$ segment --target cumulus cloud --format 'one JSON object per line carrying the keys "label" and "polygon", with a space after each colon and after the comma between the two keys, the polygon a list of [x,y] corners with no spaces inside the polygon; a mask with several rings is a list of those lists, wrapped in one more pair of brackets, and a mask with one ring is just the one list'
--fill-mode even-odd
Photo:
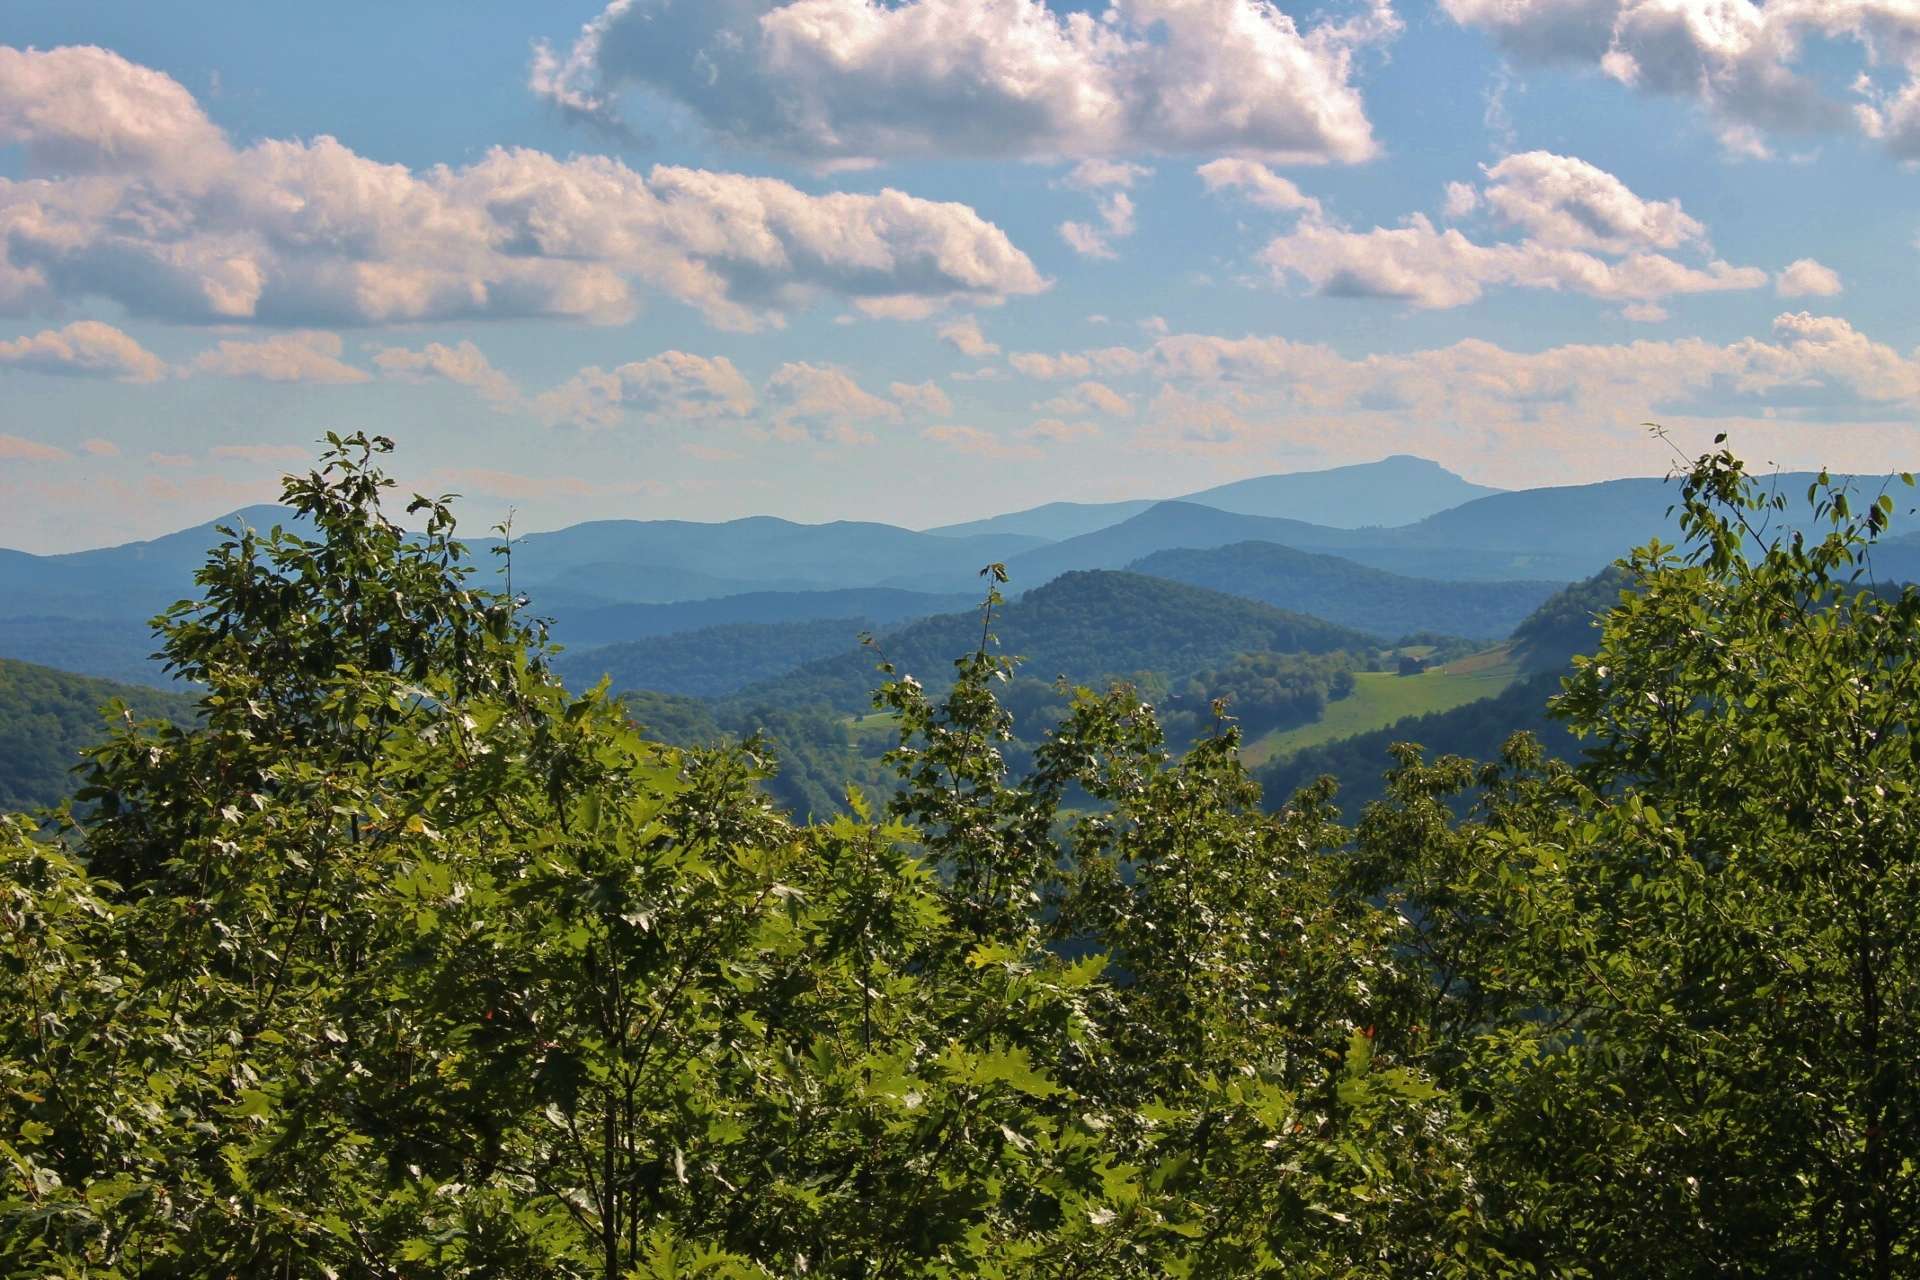
{"label": "cumulus cloud", "polygon": [[1802,258],[1792,263],[1776,277],[1776,292],[1783,297],[1817,296],[1833,296],[1843,292],[1842,282],[1837,272],[1811,258]]}
{"label": "cumulus cloud", "polygon": [[1348,19],[1305,26],[1267,0],[1111,0],[1103,13],[1056,13],[1041,0],[904,0],[898,4],[866,0],[614,0],[563,52],[540,47],[529,80],[534,92],[572,116],[620,129],[619,96],[630,89],[676,104],[725,141],[827,164],[865,163],[893,157],[959,155],[1045,159],[1213,151],[1291,162],[1361,162],[1378,151],[1362,100],[1350,77],[1355,51],[1391,38],[1401,25],[1386,0],[1376,0]]}
{"label": "cumulus cloud", "polygon": [[[1312,215],[1267,245],[1259,258],[1278,279],[1299,279],[1322,295],[1390,299],[1429,309],[1457,307],[1478,300],[1490,287],[1518,287],[1572,292],[1623,304],[1650,304],[1674,295],[1753,289],[1767,284],[1767,272],[1711,258],[1704,227],[1676,202],[1642,199],[1614,176],[1585,161],[1546,152],[1531,152],[1508,157],[1487,169],[1484,192],[1456,183],[1448,189],[1447,206],[1463,217],[1481,207],[1520,238],[1508,241],[1477,241],[1454,227],[1439,229],[1423,214],[1413,214],[1399,227],[1354,231]],[[1683,250],[1697,257],[1692,265],[1661,250]]]}
{"label": "cumulus cloud", "polygon": [[[1555,63],[1588,66],[1642,92],[1691,99],[1706,108],[1731,153],[1745,155],[1766,154],[1765,136],[1856,128],[1902,158],[1920,157],[1920,8],[1893,0],[1652,0],[1442,0],[1442,6],[1456,22],[1487,31],[1516,62],[1535,65]],[[1807,74],[1809,49],[1847,42],[1858,51],[1850,101],[1830,95],[1818,81],[1845,78]]]}
{"label": "cumulus cloud", "polygon": [[1002,348],[984,337],[977,318],[970,316],[965,316],[941,327],[937,333],[941,340],[962,354],[974,359],[983,359],[999,354]]}
{"label": "cumulus cloud", "polygon": [[938,425],[926,428],[920,433],[923,438],[955,451],[993,459],[1034,459],[1041,456],[1040,450],[1029,444],[1011,442],[993,434],[974,427],[962,425]]}
{"label": "cumulus cloud", "polygon": [[1320,201],[1302,193],[1296,185],[1257,161],[1230,157],[1215,160],[1199,166],[1197,172],[1209,192],[1240,191],[1248,202],[1260,207],[1283,212],[1304,212],[1317,217],[1321,212]]}
{"label": "cumulus cloud", "polygon": [[118,457],[121,452],[120,448],[112,442],[98,437],[85,439],[80,446],[81,450],[90,456],[103,457]]}
{"label": "cumulus cloud", "polygon": [[1680,294],[1752,289],[1767,284],[1767,272],[1715,260],[1698,269],[1659,254],[1637,253],[1612,261],[1591,254],[1535,242],[1481,244],[1454,230],[1437,230],[1425,216],[1416,214],[1402,227],[1353,232],[1318,223],[1308,224],[1269,243],[1260,258],[1277,276],[1299,277],[1323,295],[1390,299],[1429,309],[1455,307],[1478,300],[1489,286],[1508,286],[1577,292],[1609,301],[1649,301]]}
{"label": "cumulus cloud", "polygon": [[307,331],[273,335],[263,340],[221,340],[215,349],[200,354],[184,369],[187,373],[277,382],[304,382],[336,385],[367,382],[371,375],[340,360],[343,344],[337,333]]}
{"label": "cumulus cloud", "polygon": [[876,422],[898,423],[905,417],[899,404],[864,390],[844,368],[791,361],[776,370],[765,387],[766,398],[773,411],[773,433],[776,439],[791,441],[823,439],[839,443],[869,443],[874,439],[861,425]]}
{"label": "cumulus cloud", "polygon": [[0,343],[0,364],[46,373],[113,378],[130,382],[151,382],[166,376],[167,364],[119,329],[101,322],[83,319],[60,328]]}
{"label": "cumulus cloud", "polygon": [[469,340],[463,340],[453,347],[434,341],[417,351],[401,347],[382,347],[373,356],[373,363],[387,375],[417,381],[439,379],[472,388],[497,409],[504,411],[516,406],[521,398],[519,390],[508,376],[492,366],[484,354]]}
{"label": "cumulus cloud", "polygon": [[1673,250],[1691,243],[1705,243],[1705,227],[1683,211],[1678,200],[1655,201],[1638,196],[1615,176],[1586,161],[1543,151],[1510,155],[1488,169],[1484,202],[1496,216],[1543,244],[1620,254],[1638,250]]}
{"label": "cumulus cloud", "polygon": [[727,357],[701,357],[672,349],[654,357],[617,366],[611,371],[592,365],[558,387],[534,398],[535,412],[550,425],[569,425],[589,429],[615,427],[630,416],[651,420],[701,421],[745,418],[753,413],[759,403],[751,385]]}
{"label": "cumulus cloud", "polygon": [[604,155],[560,159],[532,150],[496,148],[471,165],[416,170],[366,159],[330,137],[233,147],[175,81],[103,50],[8,51],[0,72],[0,144],[24,146],[30,177],[0,179],[0,310],[17,311],[85,297],[109,298],[135,313],[193,322],[341,325],[509,316],[556,316],[595,322],[623,321],[649,293],[677,299],[727,328],[769,325],[822,294],[839,295],[868,310],[932,309],[957,302],[994,302],[1047,287],[1029,259],[968,206],[919,199],[901,192],[810,195],[780,180],[665,166],[639,173]]}

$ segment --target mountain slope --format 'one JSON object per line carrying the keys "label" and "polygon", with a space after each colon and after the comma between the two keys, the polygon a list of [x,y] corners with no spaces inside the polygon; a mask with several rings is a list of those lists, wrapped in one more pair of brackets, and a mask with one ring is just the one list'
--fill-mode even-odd
{"label": "mountain slope", "polygon": [[1502,492],[1494,488],[1471,483],[1437,463],[1410,455],[1393,455],[1375,462],[1314,471],[1253,477],[1184,495],[1178,500],[1241,514],[1289,518],[1332,528],[1351,529],[1372,526],[1400,526],[1472,500]]}
{"label": "mountain slope", "polygon": [[136,719],[157,718],[187,725],[194,717],[194,702],[188,697],[98,680],[24,662],[0,659],[0,812],[14,812],[56,804],[75,789],[71,769],[80,762],[80,750],[104,741],[109,734],[100,710],[115,698],[125,702]]}
{"label": "mountain slope", "polygon": [[1101,503],[1055,502],[998,516],[929,529],[928,533],[949,537],[975,535],[1010,534],[1033,536],[1056,541],[1109,527],[1157,504],[1155,498]]}
{"label": "mountain slope", "polygon": [[[1288,518],[1331,528],[1350,529],[1373,526],[1399,526],[1499,490],[1467,481],[1432,461],[1408,455],[1393,455],[1375,462],[1319,470],[1252,477],[1168,499],[1238,514]],[[927,530],[940,535],[1024,533],[1062,541],[1117,524],[1156,504],[1152,499],[1101,503],[1056,502],[1006,514]]]}
{"label": "mountain slope", "polygon": [[812,660],[848,650],[873,624],[859,617],[762,623],[724,624],[687,632],[563,652],[554,666],[571,688],[589,688],[605,676],[620,690],[645,690],[701,697],[720,697],[754,683],[771,679]]}
{"label": "mountain slope", "polygon": [[[1364,633],[1225,594],[1137,574],[1114,572],[1070,573],[1006,605],[993,624],[1000,651],[1023,658],[1023,674],[1045,681],[1061,675],[1078,682],[1145,671],[1182,674],[1222,663],[1241,653],[1265,651],[1323,653],[1342,649],[1373,650],[1378,642]],[[786,676],[742,691],[735,701],[783,706],[825,704],[847,711],[865,709],[873,687],[881,681],[874,669],[880,655],[935,690],[950,684],[953,661],[974,650],[980,637],[980,616],[974,611],[923,619],[882,637],[878,652],[857,649],[809,663]]]}
{"label": "mountain slope", "polygon": [[1268,542],[1242,542],[1211,549],[1177,549],[1158,552],[1129,564],[1129,570],[1254,599],[1391,639],[1422,631],[1490,640],[1504,637],[1560,586],[1549,582],[1442,582],[1393,574],[1338,557],[1305,552]]}
{"label": "mountain slope", "polygon": [[569,646],[604,645],[737,623],[767,624],[837,618],[863,618],[878,626],[890,626],[908,620],[966,608],[973,599],[971,595],[922,593],[890,588],[853,588],[838,590],[790,592],[758,592],[656,604],[630,604],[564,609],[556,620],[552,638]]}
{"label": "mountain slope", "polygon": [[[716,523],[681,521],[596,521],[514,539],[512,561],[515,587],[539,599],[546,586],[559,586],[575,594],[596,589],[605,603],[652,603],[752,590],[890,585],[918,589],[965,584],[984,565],[1045,544],[1045,539],[1015,533],[946,538],[875,523],[845,521],[811,526],[766,516]],[[691,577],[687,584],[662,580],[662,571]]]}

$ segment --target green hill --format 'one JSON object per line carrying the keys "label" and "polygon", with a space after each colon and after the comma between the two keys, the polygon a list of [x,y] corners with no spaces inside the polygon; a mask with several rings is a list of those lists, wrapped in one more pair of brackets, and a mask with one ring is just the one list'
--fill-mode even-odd
{"label": "green hill", "polygon": [[[993,626],[1002,652],[1024,658],[1023,674],[1047,682],[1060,675],[1081,682],[1150,671],[1180,675],[1227,662],[1241,653],[1327,653],[1341,650],[1370,651],[1380,647],[1375,637],[1311,617],[1218,592],[1133,573],[1088,571],[1068,573],[1006,605]],[[779,679],[741,691],[740,700],[776,706],[825,705],[847,712],[864,711],[878,677],[874,651],[855,649],[807,664]],[[885,635],[877,647],[901,674],[910,674],[935,690],[948,685],[953,661],[977,647],[981,632],[977,612],[930,617]]]}
{"label": "green hill", "polygon": [[1250,541],[1209,549],[1176,549],[1157,552],[1132,563],[1129,570],[1254,599],[1391,639],[1423,631],[1487,640],[1504,638],[1561,585],[1542,581],[1492,581],[1450,582],[1408,577],[1365,566],[1338,556],[1311,553],[1270,542]]}
{"label": "green hill", "polygon": [[115,699],[122,701],[136,719],[164,719],[185,725],[195,718],[193,700],[183,695],[105,681],[14,660],[0,659],[0,811],[18,811],[56,804],[74,790],[71,772],[84,748],[100,743],[108,733],[100,710]]}

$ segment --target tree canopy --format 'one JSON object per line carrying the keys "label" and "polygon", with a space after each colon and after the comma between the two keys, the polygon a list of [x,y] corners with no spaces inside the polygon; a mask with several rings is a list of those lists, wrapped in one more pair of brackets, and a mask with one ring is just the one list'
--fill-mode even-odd
{"label": "tree canopy", "polygon": [[810,825],[781,813],[761,791],[762,743],[671,749],[642,736],[617,698],[566,690],[516,601],[475,587],[446,499],[415,499],[427,531],[411,537],[385,513],[384,439],[347,436],[285,490],[302,532],[230,533],[160,629],[169,666],[203,690],[192,723],[125,726],[92,756],[83,805],[49,831],[9,819],[0,842],[0,1267],[14,1275],[939,1277],[1911,1274],[1919,1245],[1913,801],[1919,593],[1891,599],[1855,581],[1893,507],[1816,485],[1808,497],[1831,532],[1754,547],[1748,527],[1766,502],[1730,453],[1700,459],[1684,489],[1685,552],[1649,545],[1555,707],[1589,750],[1574,766],[1550,762],[1522,736],[1490,765],[1401,749],[1385,798],[1344,827],[1324,780],[1266,812],[1225,718],[1176,752],[1134,688],[1079,689],[1016,776],[997,580],[939,689],[883,663],[874,700],[894,726],[892,799]]}

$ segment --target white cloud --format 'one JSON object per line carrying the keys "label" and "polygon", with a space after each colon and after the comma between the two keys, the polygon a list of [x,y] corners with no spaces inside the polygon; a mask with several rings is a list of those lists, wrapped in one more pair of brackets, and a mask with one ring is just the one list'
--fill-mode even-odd
{"label": "white cloud", "polygon": [[[1456,228],[1438,229],[1425,214],[1414,213],[1399,227],[1353,232],[1313,213],[1265,247],[1259,258],[1278,278],[1298,278],[1323,295],[1393,299],[1423,308],[1450,308],[1477,301],[1491,286],[1549,289],[1644,306],[1674,295],[1760,288],[1769,280],[1766,272],[1710,258],[1705,228],[1673,201],[1643,199],[1612,174],[1576,158],[1538,151],[1509,156],[1487,168],[1485,192],[1464,183],[1449,183],[1445,204],[1450,217],[1464,217],[1483,207],[1521,238],[1497,243],[1474,240]],[[1691,265],[1659,251],[1684,250],[1706,260]]]}
{"label": "white cloud", "polygon": [[1776,277],[1776,292],[1782,297],[1823,296],[1835,296],[1843,291],[1842,281],[1837,272],[1810,258],[1802,258],[1792,263]]}
{"label": "white cloud", "polygon": [[1060,234],[1070,247],[1083,256],[1104,259],[1118,257],[1111,242],[1131,236],[1135,229],[1135,209],[1132,199],[1123,191],[1115,191],[1099,199],[1097,207],[1102,224],[1099,228],[1080,221],[1065,221],[1059,227]]}
{"label": "white cloud", "polygon": [[217,347],[196,357],[183,371],[195,374],[278,382],[304,382],[339,385],[368,381],[371,375],[340,360],[343,344],[337,333],[306,331],[274,335],[259,341],[222,340]]}
{"label": "white cloud", "polygon": [[567,382],[534,398],[535,412],[550,425],[569,425],[589,429],[615,427],[630,416],[651,420],[706,420],[747,417],[754,412],[758,402],[751,384],[726,357],[709,358],[672,350],[647,359],[626,363],[609,370],[594,365],[584,369]]}
{"label": "white cloud", "polygon": [[876,422],[899,423],[904,416],[899,404],[865,391],[844,368],[791,361],[777,369],[764,388],[768,402],[773,408],[774,438],[791,441],[815,438],[841,443],[871,443],[873,436],[861,429],[861,424]]}
{"label": "white cloud", "polygon": [[1012,443],[981,429],[962,425],[939,425],[926,428],[920,433],[923,438],[955,451],[992,459],[1034,459],[1041,456],[1040,450],[1029,444]]}
{"label": "white cloud", "polygon": [[418,351],[400,347],[381,347],[373,357],[373,363],[387,375],[415,380],[437,378],[472,388],[499,410],[508,410],[520,402],[520,392],[509,377],[492,366],[483,353],[469,340],[463,340],[454,347],[433,341]]}
{"label": "white cloud", "polygon": [[1635,194],[1619,178],[1583,160],[1540,150],[1508,156],[1487,170],[1486,204],[1497,216],[1542,244],[1620,254],[1641,250],[1673,250],[1689,244],[1705,242],[1705,227],[1683,211],[1678,200],[1650,201]]}
{"label": "white cloud", "polygon": [[1113,0],[1103,14],[1055,13],[1041,0],[909,0],[885,5],[869,0],[614,0],[563,53],[541,47],[529,78],[532,90],[569,114],[621,128],[617,97],[632,89],[675,103],[728,142],[840,165],[901,156],[962,155],[1056,159],[1213,150],[1293,162],[1361,162],[1378,150],[1350,66],[1356,50],[1393,37],[1401,25],[1386,0],[1375,0],[1355,18],[1305,27],[1267,0]]}
{"label": "white cloud", "polygon": [[119,447],[110,441],[95,437],[86,439],[81,443],[80,447],[83,452],[91,456],[102,457],[116,457],[120,455],[121,451]]}
{"label": "white cloud", "polygon": [[[1455,22],[1484,29],[1516,60],[1528,64],[1565,63],[1590,67],[1640,91],[1695,100],[1707,110],[1731,154],[1765,155],[1765,135],[1853,129],[1882,141],[1895,156],[1920,158],[1920,7],[1896,0],[1577,0],[1441,0]],[[1830,96],[1806,70],[1809,49],[1849,42],[1859,51],[1852,103]]]}
{"label": "white cloud", "polygon": [[361,157],[330,137],[232,147],[176,82],[103,50],[0,51],[0,142],[24,146],[32,178],[0,178],[0,312],[90,297],[110,298],[135,313],[196,322],[347,325],[486,316],[557,316],[596,322],[623,321],[649,292],[693,305],[716,324],[743,330],[774,323],[820,295],[839,295],[868,310],[996,301],[1047,287],[1031,263],[1002,232],[965,205],[922,200],[897,191],[811,195],[779,180],[658,165],[643,175],[604,155],[559,160],[532,150],[496,148],[471,165],[418,171]]}
{"label": "white cloud", "polygon": [[1002,348],[984,337],[977,318],[970,316],[964,316],[938,329],[938,338],[963,354],[974,359],[982,359],[999,354]]}
{"label": "white cloud", "polygon": [[0,144],[25,145],[37,170],[75,174],[113,174],[130,168],[162,172],[174,181],[192,187],[231,160],[231,153],[223,133],[209,121],[189,92],[166,74],[131,64],[110,51],[96,47],[67,47],[44,52],[0,46]]}
{"label": "white cloud", "polygon": [[1228,157],[1214,160],[1198,167],[1197,172],[1209,192],[1236,190],[1243,192],[1248,202],[1260,207],[1283,212],[1304,212],[1317,217],[1321,211],[1320,201],[1302,193],[1294,183],[1256,161]]}
{"label": "white cloud", "polygon": [[1443,213],[1447,219],[1456,221],[1468,217],[1480,206],[1480,196],[1478,190],[1471,183],[1451,181],[1446,184]]}
{"label": "white cloud", "polygon": [[[1878,473],[1920,453],[1920,434],[1910,425],[1920,408],[1920,349],[1904,352],[1874,341],[1841,318],[1798,312],[1777,316],[1768,335],[1718,344],[1695,338],[1511,350],[1478,339],[1412,352],[1349,358],[1327,346],[1277,337],[1176,334],[1132,353],[1134,368],[1152,389],[1131,446],[1152,451],[1355,462],[1393,452],[1418,452],[1495,483],[1536,483],[1557,472],[1571,479],[1655,471],[1666,464],[1646,447],[1641,423],[1654,419],[1672,426],[1683,448],[1705,448],[1715,430],[1733,430],[1747,455],[1797,467],[1823,464]],[[1108,350],[1043,357],[1032,368],[1119,361]]]}
{"label": "white cloud", "polygon": [[1660,323],[1670,319],[1670,314],[1666,308],[1655,303],[1630,303],[1621,308],[1621,317],[1636,323]]}
{"label": "white cloud", "polygon": [[46,373],[114,378],[130,382],[152,382],[166,376],[166,364],[121,330],[99,321],[83,320],[52,330],[0,343],[0,364]]}
{"label": "white cloud", "polygon": [[1584,252],[1533,242],[1484,244],[1472,241],[1454,229],[1437,230],[1424,215],[1415,214],[1401,227],[1354,232],[1312,222],[1272,241],[1259,256],[1277,276],[1296,276],[1323,295],[1393,299],[1423,308],[1450,308],[1476,301],[1488,287],[1506,286],[1575,292],[1610,301],[1654,301],[1671,295],[1757,288],[1767,284],[1766,272],[1714,260],[1699,269],[1658,254],[1636,253],[1612,261]]}
{"label": "white cloud", "polygon": [[1135,182],[1148,176],[1153,170],[1145,166],[1133,163],[1092,158],[1080,162],[1063,179],[1064,185],[1081,190],[1094,190],[1112,187],[1131,188]]}

